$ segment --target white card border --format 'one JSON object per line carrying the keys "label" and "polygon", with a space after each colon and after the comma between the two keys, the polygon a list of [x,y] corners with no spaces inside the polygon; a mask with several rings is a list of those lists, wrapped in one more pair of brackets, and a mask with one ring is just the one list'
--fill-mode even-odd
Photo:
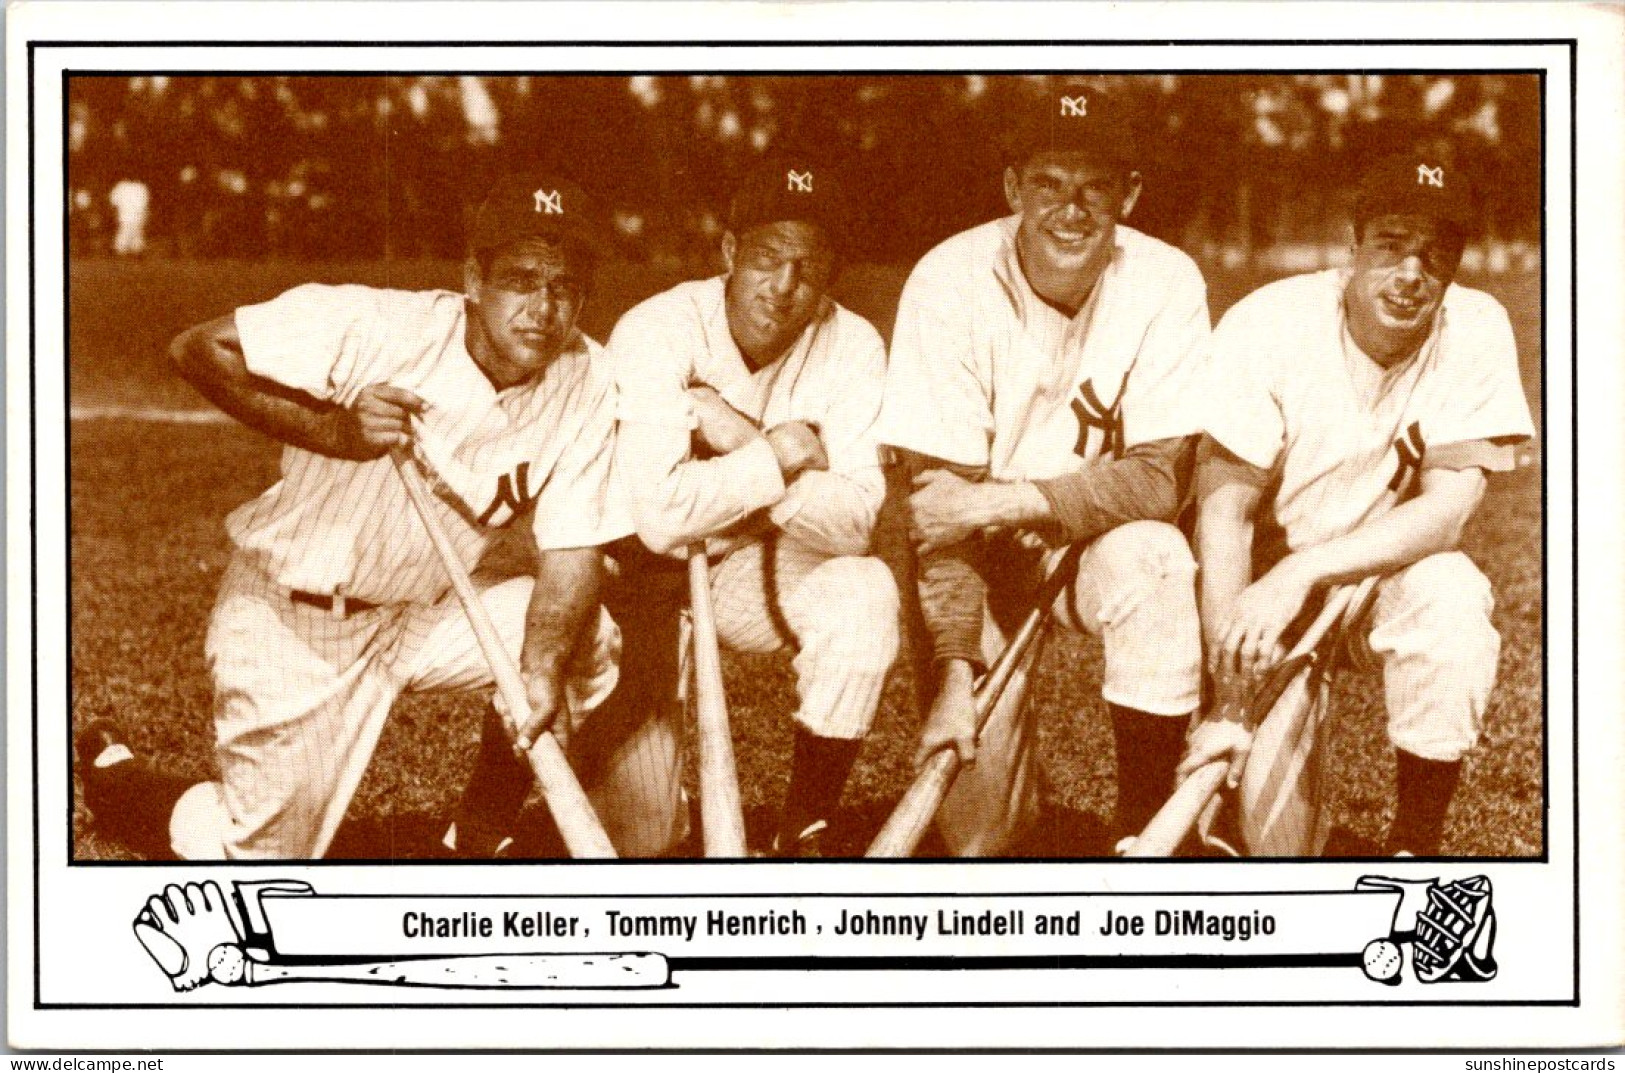
{"label": "white card border", "polygon": [[[1578,169],[1547,186],[1547,357],[1568,353],[1570,323],[1562,302],[1571,288],[1584,319],[1577,323],[1585,383],[1575,415],[1556,391],[1547,390],[1548,583],[1548,712],[1570,709],[1568,620],[1586,668],[1583,842],[1574,850],[1567,799],[1551,789],[1577,751],[1559,727],[1549,735],[1547,863],[1506,868],[1562,869],[1586,906],[1580,1007],[1522,1008],[1516,1028],[1495,1006],[1472,1011],[1385,1007],[1381,1022],[1334,1017],[1343,1007],[1301,1011],[1286,1019],[1261,1008],[1181,1010],[1183,1041],[1208,1045],[1440,1046],[1475,1041],[1513,1045],[1605,1043],[1619,1039],[1620,977],[1617,961],[1589,960],[1592,953],[1621,950],[1619,920],[1605,908],[1620,903],[1621,781],[1603,773],[1621,770],[1618,693],[1619,608],[1564,597],[1565,533],[1575,532],[1589,592],[1619,593],[1618,532],[1620,352],[1618,327],[1620,164],[1617,113],[1619,20],[1570,6],[1466,9],[1428,5],[1406,11],[1405,38],[1457,38],[1465,21],[1479,40],[1577,38]],[[21,882],[35,867],[30,799],[32,746],[27,719],[33,682],[29,593],[14,581],[8,603],[11,1038],[17,1043],[163,1047],[344,1046],[361,1023],[380,1046],[481,1046],[927,1045],[925,1012],[874,1007],[804,1011],[754,1010],[748,1020],[720,1009],[653,1011],[636,1019],[603,1008],[527,1009],[522,1027],[502,1011],[462,1009],[453,1021],[428,1023],[408,1011],[301,1011],[298,1041],[290,1041],[287,1019],[199,1009],[99,1011],[93,1023],[33,1007],[33,891]],[[230,14],[182,5],[27,6],[10,12],[8,207],[11,221],[27,221],[30,41],[90,37],[109,42],[155,38],[159,26],[181,26],[191,39],[288,39],[288,18],[337,38],[375,39],[383,30],[373,5],[336,5],[314,20],[310,5],[230,5]],[[1008,37],[1010,25],[1040,25],[1054,38],[1166,38],[1239,37],[1244,26],[1279,37],[1368,39],[1376,7],[1271,7],[1267,15],[1212,4],[1146,17],[1112,8],[1018,6],[1025,19],[971,5],[942,10],[946,21],[926,19],[920,5],[869,5],[860,24],[873,35],[907,41],[923,26],[964,38]],[[29,248],[41,264],[61,255],[59,237],[13,226],[8,239],[8,477],[8,564],[16,580],[35,528],[42,546],[66,546],[59,520],[30,512],[29,462],[40,475],[63,472],[48,427],[30,452],[31,416],[65,414],[60,385],[33,381],[25,359],[31,326],[38,353],[60,353],[62,325],[48,314],[29,326]],[[847,35],[834,9],[662,5],[629,13],[565,6],[534,8],[587,39],[601,39],[634,24],[647,36],[830,40]],[[1166,1038],[1166,1016],[1145,1007],[1072,1011],[1065,1019],[1032,1007],[955,1019],[953,1046],[1147,1046]],[[426,45],[419,50],[302,49],[300,66],[412,68],[403,56],[421,53],[424,67],[534,70],[538,51],[529,45],[489,49],[475,65],[461,52]],[[730,890],[783,885],[772,869],[617,865],[612,872],[571,868],[567,886],[671,884]],[[505,40],[526,32],[512,5],[422,6],[387,33],[431,41],[451,26],[475,40]],[[1232,44],[1229,52],[1269,57],[1259,65],[1341,67],[1379,45]],[[1248,864],[1244,886],[1347,888],[1348,866]],[[691,50],[705,69],[809,67],[804,47]],[[1013,50],[1012,68],[1069,67],[1083,54],[1094,69],[1120,68],[1131,50],[1049,46]],[[171,869],[90,869],[101,894],[131,906],[177,875]],[[278,870],[327,890],[364,889],[380,866],[324,865]],[[387,882],[425,891],[469,890],[470,872],[389,865]],[[1032,866],[984,864],[958,881],[981,890],[1033,889]],[[882,49],[889,68],[974,67],[955,48]],[[886,889],[902,877],[845,864],[817,879],[824,889]],[[616,49],[615,69],[682,67],[669,50]],[[64,839],[47,836],[37,849],[47,885],[64,872]],[[1433,59],[1387,62],[1388,56],[1425,56],[1428,47],[1384,45],[1384,66],[1495,66]],[[39,608],[39,638],[63,637],[65,605]],[[275,49],[233,52],[231,68],[259,66]],[[1548,166],[1570,134],[1556,123],[1549,132]],[[60,772],[42,788],[56,803],[66,800]],[[1155,882],[1191,876],[1186,866],[1162,866]],[[65,680],[41,651],[40,678]],[[217,50],[197,50],[197,67],[217,66]],[[841,62],[866,66],[863,50],[846,49]],[[1478,56],[1530,47],[1480,44]],[[1578,246],[1557,272],[1558,252],[1573,239]],[[1574,454],[1562,450],[1562,430],[1575,429]],[[1586,490],[1584,525],[1574,519],[1582,483]],[[1588,210],[1578,227],[1570,190]],[[61,807],[45,830],[67,823]],[[119,48],[121,68],[138,53]],[[1569,264],[1585,266],[1569,287]]]}

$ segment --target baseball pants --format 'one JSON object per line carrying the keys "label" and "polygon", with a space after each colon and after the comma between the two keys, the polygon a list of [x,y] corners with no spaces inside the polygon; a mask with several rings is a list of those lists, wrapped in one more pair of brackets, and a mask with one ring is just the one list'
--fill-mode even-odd
{"label": "baseball pants", "polygon": [[1364,651],[1352,653],[1356,664],[1369,665],[1372,656],[1382,669],[1390,741],[1398,748],[1430,761],[1458,761],[1478,742],[1496,675],[1501,639],[1492,622],[1494,600],[1489,582],[1465,553],[1449,552],[1426,557],[1382,580],[1368,614]]}
{"label": "baseball pants", "polygon": [[[180,800],[171,823],[172,848],[184,859],[312,859],[325,853],[364,774],[394,701],[401,693],[480,689],[491,685],[490,672],[462,608],[451,594],[433,605],[392,605],[340,615],[290,600],[286,591],[239,555],[228,566],[209,627],[205,650],[215,688],[214,711],[220,782],[195,785]],[[607,612],[601,612],[594,644],[583,646],[567,685],[567,707],[576,726],[615,688],[621,633]],[[482,586],[481,597],[510,653],[519,653],[533,578],[519,577]]]}
{"label": "baseball pants", "polygon": [[[1102,695],[1108,703],[1156,715],[1185,718],[1200,705],[1202,678],[1202,650],[1194,581],[1196,567],[1184,536],[1171,524],[1136,520],[1098,537],[1081,555],[1076,580],[1055,600],[1053,619],[1071,630],[1087,632],[1102,639],[1105,661]],[[979,737],[975,762],[961,772],[938,814],[937,827],[951,853],[962,856],[997,856],[1037,819],[1040,781],[1032,757],[1037,738],[1036,715],[1023,703],[1038,645],[1014,675]],[[1045,549],[1010,533],[993,538],[990,548],[982,643],[984,661],[993,662],[1029,608],[1042,576]]]}
{"label": "baseball pants", "polygon": [[771,537],[736,548],[712,570],[712,593],[719,643],[737,651],[766,654],[791,646],[799,700],[794,720],[812,734],[824,738],[853,740],[863,737],[872,726],[888,673],[899,649],[899,600],[892,574],[878,558],[828,555],[786,537]]}

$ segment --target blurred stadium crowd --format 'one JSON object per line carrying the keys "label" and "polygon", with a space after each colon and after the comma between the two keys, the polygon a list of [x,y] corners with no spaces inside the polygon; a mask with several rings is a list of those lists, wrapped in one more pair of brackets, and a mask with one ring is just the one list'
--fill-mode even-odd
{"label": "blurred stadium crowd", "polygon": [[[947,234],[1002,212],[999,139],[1012,105],[1072,76],[974,75],[575,76],[75,76],[68,84],[68,210],[73,254],[345,260],[461,256],[465,215],[496,175],[511,170],[561,169],[574,175],[610,208],[627,259],[689,265],[713,251],[728,190],[749,159],[768,151],[805,148],[846,177],[865,213],[851,228],[860,259],[907,263]],[[1541,153],[1538,80],[1518,75],[1272,74],[1111,76],[1086,81],[1112,84],[1140,105],[1147,190],[1135,214],[1136,225],[1202,256],[1244,259],[1339,242],[1339,190],[1367,153],[1419,147],[1478,175],[1492,249],[1533,251],[1539,232]]]}

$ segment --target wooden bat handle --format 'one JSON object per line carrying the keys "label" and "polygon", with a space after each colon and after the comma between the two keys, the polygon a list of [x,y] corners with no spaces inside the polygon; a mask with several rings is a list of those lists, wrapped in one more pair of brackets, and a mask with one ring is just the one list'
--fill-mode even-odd
{"label": "wooden bat handle", "polygon": [[1333,627],[1346,620],[1352,620],[1362,611],[1379,579],[1375,574],[1362,579],[1358,584],[1339,586],[1328,595],[1320,611],[1282,662],[1286,663],[1308,654],[1317,648]]}
{"label": "wooden bat handle", "polygon": [[704,854],[712,858],[740,858],[746,855],[745,829],[715,623],[708,558],[703,543],[691,545],[688,558],[696,720],[699,748],[699,773]]}
{"label": "wooden bat handle", "polygon": [[906,858],[912,854],[930,826],[961,766],[958,753],[948,746],[933,753],[866,851],[866,856],[873,858]]}
{"label": "wooden bat handle", "polygon": [[[499,691],[517,725],[529,725],[533,715],[519,670],[502,642],[483,603],[435,511],[433,495],[418,470],[416,462],[403,447],[390,452],[400,480],[446,570],[453,589],[466,614]],[[529,762],[569,852],[576,858],[615,858],[615,849],[553,735],[543,731],[528,751]]]}
{"label": "wooden bat handle", "polygon": [[1229,760],[1218,760],[1206,764],[1189,775],[1178,787],[1164,805],[1121,855],[1128,858],[1154,858],[1171,856],[1185,838],[1207,804],[1225,780],[1229,766]]}
{"label": "wooden bat handle", "polygon": [[292,982],[343,982],[381,985],[476,989],[612,988],[654,988],[667,986],[671,977],[665,956],[653,953],[590,953],[586,954],[502,954],[420,958],[394,960],[292,963],[248,963],[243,982],[251,986]]}

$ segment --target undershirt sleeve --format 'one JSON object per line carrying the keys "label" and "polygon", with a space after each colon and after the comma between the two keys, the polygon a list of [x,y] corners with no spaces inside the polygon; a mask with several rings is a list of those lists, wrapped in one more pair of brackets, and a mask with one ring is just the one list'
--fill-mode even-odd
{"label": "undershirt sleeve", "polygon": [[1033,482],[1051,506],[1067,543],[1091,539],[1120,525],[1137,520],[1172,520],[1178,513],[1190,485],[1196,437],[1175,437],[1143,443],[1129,449],[1121,459],[1103,457],[1090,460],[1083,468],[1061,476]]}
{"label": "undershirt sleeve", "polygon": [[1516,468],[1516,448],[1513,442],[1502,440],[1479,439],[1431,447],[1426,451],[1422,465],[1424,469],[1438,469],[1461,470],[1475,467],[1488,472],[1507,472]]}
{"label": "undershirt sleeve", "polygon": [[[981,640],[986,591],[983,556],[984,544],[981,534],[977,532],[961,542],[917,556],[918,599],[935,661],[966,660],[980,671],[983,662]],[[969,481],[984,480],[986,468],[959,466],[910,451],[898,450],[901,486],[909,488],[915,475],[932,470],[947,470]]]}

